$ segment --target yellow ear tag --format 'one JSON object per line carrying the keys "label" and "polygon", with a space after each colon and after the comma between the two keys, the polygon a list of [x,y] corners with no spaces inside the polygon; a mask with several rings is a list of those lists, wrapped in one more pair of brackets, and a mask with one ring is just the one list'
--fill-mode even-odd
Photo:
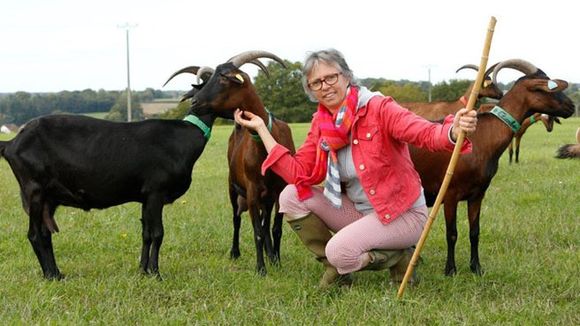
{"label": "yellow ear tag", "polygon": [[235,76],[239,81],[243,83],[244,81],[243,77],[239,74],[236,74]]}

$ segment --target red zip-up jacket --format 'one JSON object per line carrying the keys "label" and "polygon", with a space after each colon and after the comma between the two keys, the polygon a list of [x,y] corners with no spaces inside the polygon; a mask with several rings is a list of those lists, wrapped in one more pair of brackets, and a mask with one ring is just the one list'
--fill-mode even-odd
{"label": "red zip-up jacket", "polygon": [[[390,97],[373,96],[366,105],[357,109],[351,130],[351,144],[353,161],[361,184],[368,198],[378,215],[381,222],[387,224],[409,209],[418,198],[421,190],[421,180],[415,169],[409,154],[408,143],[433,151],[453,151],[454,145],[449,138],[449,131],[453,122],[453,115],[447,116],[443,123],[433,123],[422,118],[402,107]],[[298,176],[311,175],[314,167],[321,134],[319,127],[319,121],[315,112],[308,135],[293,157],[286,148],[278,144],[271,151],[262,166],[262,174],[270,168],[290,184],[294,184]],[[471,142],[466,139],[461,148],[461,153],[471,153]],[[324,178],[316,182],[323,182]]]}

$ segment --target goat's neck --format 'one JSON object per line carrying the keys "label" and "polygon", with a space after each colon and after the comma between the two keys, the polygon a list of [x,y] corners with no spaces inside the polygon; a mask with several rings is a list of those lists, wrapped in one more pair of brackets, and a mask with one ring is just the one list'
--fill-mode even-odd
{"label": "goat's neck", "polygon": [[247,97],[245,101],[239,106],[241,110],[250,112],[260,117],[264,121],[267,123],[268,119],[268,112],[260,99],[257,94],[253,94],[253,96],[249,97]]}
{"label": "goat's neck", "polygon": [[521,125],[523,121],[527,116],[526,115],[529,109],[529,105],[526,104],[525,97],[515,96],[511,96],[502,98],[497,105],[507,112]]}

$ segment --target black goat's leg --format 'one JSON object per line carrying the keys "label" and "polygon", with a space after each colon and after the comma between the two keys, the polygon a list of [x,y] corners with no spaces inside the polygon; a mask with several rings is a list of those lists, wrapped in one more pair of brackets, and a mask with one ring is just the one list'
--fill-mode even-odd
{"label": "black goat's leg", "polygon": [[[149,264],[149,260],[151,244],[152,242],[150,230],[150,222],[146,219],[144,214],[142,212],[142,219],[141,217],[142,227],[142,248],[140,260],[140,271],[144,274],[148,274],[149,272],[148,268]],[[144,208],[141,209],[144,211]],[[145,206],[145,204],[142,205]]]}
{"label": "black goat's leg", "polygon": [[[43,214],[45,211],[45,204],[40,194],[36,194],[29,197],[30,199],[26,201],[25,210],[28,210],[29,218],[29,223],[28,238],[38,259],[45,278],[50,280],[54,279],[58,280],[64,278],[57,267],[53,249],[51,232],[47,226],[43,224]],[[54,213],[54,209],[48,210],[48,211]]]}
{"label": "black goat's leg", "polygon": [[[146,251],[144,248],[143,252],[149,251],[149,257],[148,262],[145,266],[146,271],[160,278],[158,263],[160,248],[162,244],[164,235],[164,230],[162,220],[162,216],[163,204],[160,195],[151,195],[142,206],[142,219],[147,226],[148,236],[147,234],[148,247]],[[146,242],[145,235],[145,229],[144,232],[144,247]]]}
{"label": "black goat's leg", "polygon": [[[263,223],[262,216],[260,210],[256,205],[249,206],[249,212],[251,217],[254,234],[254,238],[256,250],[256,258],[257,262],[256,269],[257,273],[262,276],[265,276],[267,273],[265,265],[263,252],[264,250],[264,244]],[[253,202],[248,199],[248,203]]]}
{"label": "black goat's leg", "polygon": [[445,275],[449,276],[453,276],[456,272],[455,255],[455,248],[457,240],[457,220],[456,216],[457,212],[457,201],[445,200],[444,207],[444,212],[446,223],[447,256],[447,259],[445,269]]}
{"label": "black goat's leg", "polygon": [[237,193],[233,187],[230,181],[229,194],[230,200],[232,208],[232,212],[233,232],[232,244],[230,252],[230,259],[236,259],[240,257],[239,240],[239,235],[241,224],[241,212],[239,212],[238,197]]}
{"label": "black goat's leg", "polygon": [[[469,227],[470,231],[469,235],[470,239],[471,249],[470,268],[472,272],[480,276],[483,275],[484,272],[480,264],[479,256],[478,251],[479,244],[480,224],[480,212],[483,196],[476,199],[468,201],[468,205]],[[516,156],[516,163],[517,161],[517,154]]]}

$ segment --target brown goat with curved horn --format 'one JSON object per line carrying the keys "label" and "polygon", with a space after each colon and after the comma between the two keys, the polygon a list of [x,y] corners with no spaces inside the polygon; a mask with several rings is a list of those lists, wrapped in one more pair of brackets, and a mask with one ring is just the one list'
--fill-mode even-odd
{"label": "brown goat with curved horn", "polygon": [[[417,114],[429,120],[435,121],[442,119],[449,114],[453,114],[467,105],[467,100],[471,93],[475,83],[474,80],[459,99],[452,101],[420,102],[403,102],[399,104],[404,107]],[[486,70],[483,79],[482,85],[478,94],[478,98],[487,97],[500,100],[503,94],[503,93],[489,77],[497,63]],[[460,67],[456,72],[458,72],[464,69],[471,69],[479,72],[479,66],[472,64],[467,64]]]}
{"label": "brown goat with curved horn", "polygon": [[[240,256],[239,241],[239,234],[242,212],[248,211],[252,221],[256,251],[256,269],[258,274],[265,275],[267,271],[264,260],[264,251],[273,264],[280,264],[280,248],[282,232],[282,214],[278,212],[278,196],[286,185],[283,179],[271,171],[261,172],[261,166],[268,154],[259,138],[237,124],[233,130],[228,143],[229,178],[228,183],[230,200],[232,207],[234,230],[230,255],[233,260]],[[249,76],[238,68],[246,63],[250,63],[260,58],[273,59],[285,67],[284,61],[275,55],[265,51],[247,51],[233,57],[226,62],[216,67],[216,71],[201,90],[192,98],[192,109],[201,112],[210,112],[224,118],[233,120],[233,113],[237,108],[254,113],[266,121],[274,138],[293,152],[294,146],[291,131],[286,123],[274,117],[264,106]],[[275,206],[274,221],[270,231],[270,219]]]}

